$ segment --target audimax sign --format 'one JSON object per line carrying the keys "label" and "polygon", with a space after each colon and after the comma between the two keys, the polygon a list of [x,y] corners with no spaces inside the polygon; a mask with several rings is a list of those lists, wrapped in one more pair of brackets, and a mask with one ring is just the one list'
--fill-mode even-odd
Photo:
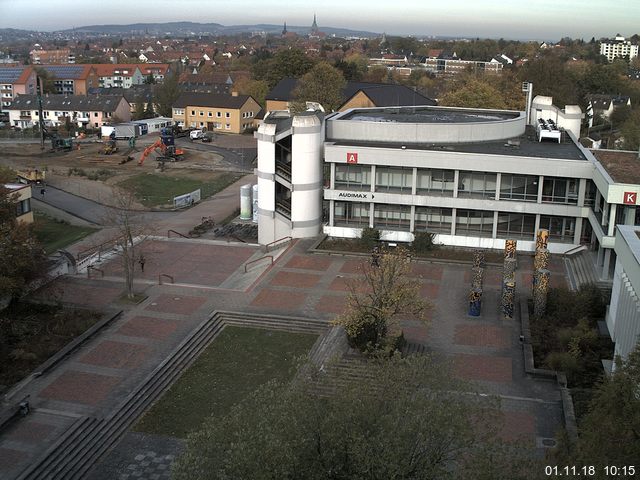
{"label": "audimax sign", "polygon": [[374,195],[372,193],[358,192],[338,192],[336,196],[340,199],[355,199],[370,200],[374,199]]}

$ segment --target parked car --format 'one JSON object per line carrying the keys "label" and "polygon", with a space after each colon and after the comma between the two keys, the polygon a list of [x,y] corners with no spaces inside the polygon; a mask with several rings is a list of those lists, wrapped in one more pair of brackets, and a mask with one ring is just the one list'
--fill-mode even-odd
{"label": "parked car", "polygon": [[190,138],[193,142],[193,140],[202,139],[204,135],[205,131],[204,129],[200,129],[196,130],[192,130],[190,133]]}
{"label": "parked car", "polygon": [[202,137],[202,142],[211,142],[213,141],[215,137],[213,133],[214,132],[205,132],[203,136]]}

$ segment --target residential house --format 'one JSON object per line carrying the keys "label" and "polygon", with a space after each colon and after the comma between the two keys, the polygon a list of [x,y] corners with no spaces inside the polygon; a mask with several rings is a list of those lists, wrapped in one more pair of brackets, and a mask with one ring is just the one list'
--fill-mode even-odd
{"label": "residential house", "polygon": [[39,48],[30,51],[31,63],[39,65],[42,64],[71,64],[75,63],[75,55],[71,53],[69,48],[46,50]]}
{"label": "residential house", "polygon": [[[72,123],[81,128],[98,128],[105,124],[111,123],[116,121],[127,122],[131,120],[131,113],[129,103],[122,95],[52,95],[42,96],[42,114],[44,123],[48,126],[55,127]],[[9,110],[9,120],[11,125],[18,128],[29,128],[39,124],[39,114],[37,97],[33,95],[18,95]]]}
{"label": "residential house", "polygon": [[171,73],[170,65],[165,63],[154,63],[152,64],[148,64],[138,65],[145,79],[151,75],[156,83],[163,83],[165,78]]}
{"label": "residential house", "polygon": [[34,219],[33,213],[31,207],[32,190],[30,185],[15,183],[4,184],[5,189],[9,190],[11,196],[15,195],[16,213],[16,217],[19,222],[28,223],[33,223]]}
{"label": "residential house", "polygon": [[262,107],[249,95],[240,95],[234,92],[230,95],[222,94],[192,93],[183,93],[174,104],[172,118],[178,124],[192,128],[205,128],[210,131],[218,131],[232,133],[241,133],[253,127],[255,118]]}
{"label": "residential house", "polygon": [[53,78],[54,89],[57,94],[80,95],[86,95],[89,89],[95,87],[99,87],[99,78],[93,65],[41,65],[38,67],[48,72]]}
{"label": "residential house", "polygon": [[104,87],[92,89],[89,92],[90,95],[123,95],[129,104],[132,117],[134,116],[139,102],[143,102],[143,108],[146,112],[149,103],[153,102],[155,86],[150,84],[142,84],[140,85],[134,85],[129,88],[114,87],[110,88],[104,88]]}
{"label": "residential house", "polygon": [[587,100],[588,104],[587,109],[587,114],[589,125],[589,127],[593,127],[595,118],[599,116],[605,119],[609,119],[615,109],[625,105],[631,107],[631,100],[629,96],[596,94],[587,95]]}
{"label": "residential house", "polygon": [[[360,82],[347,82],[343,91],[344,102],[337,111],[344,111],[350,108],[382,107],[424,105],[436,105],[435,101],[418,93],[409,87],[403,85]],[[294,98],[293,93],[297,84],[297,79],[286,77],[279,82],[266,96],[266,111],[288,110]]]}
{"label": "residential house", "polygon": [[127,89],[134,85],[138,85],[143,83],[145,78],[142,73],[139,65],[133,64],[95,64],[94,67],[99,78],[99,87],[108,88],[122,88]]}
{"label": "residential house", "polygon": [[25,94],[36,95],[37,82],[35,70],[29,66],[19,66],[17,67],[0,67],[0,97],[1,95],[0,111],[8,111],[14,98],[18,95]]}

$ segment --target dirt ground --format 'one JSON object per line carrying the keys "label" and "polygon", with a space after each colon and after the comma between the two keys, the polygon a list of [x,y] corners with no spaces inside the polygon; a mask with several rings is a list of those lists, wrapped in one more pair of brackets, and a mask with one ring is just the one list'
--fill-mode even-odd
{"label": "dirt ground", "polygon": [[[145,147],[158,138],[153,136],[138,143],[134,151],[129,153],[133,160],[120,164],[128,156],[124,153],[129,151],[124,142],[119,142],[119,151],[112,155],[104,155],[99,152],[102,146],[99,142],[84,143],[70,152],[57,152],[41,151],[39,144],[15,144],[3,143],[0,147],[0,164],[16,169],[28,169],[32,168],[47,169],[47,184],[74,194],[107,204],[112,196],[112,186],[134,175],[144,172],[155,172],[157,163],[155,160],[156,154],[152,153],[141,166],[137,164]],[[213,173],[221,170],[220,155],[210,152],[204,152],[191,149],[187,146],[178,147],[185,149],[184,160],[178,163],[165,163],[165,171],[168,175],[186,177],[198,180],[210,180]],[[99,180],[92,180],[86,177],[106,170],[110,172]],[[239,140],[223,136],[226,142],[236,142]],[[77,169],[75,174],[68,174],[72,169]],[[134,207],[144,208],[141,204]]]}

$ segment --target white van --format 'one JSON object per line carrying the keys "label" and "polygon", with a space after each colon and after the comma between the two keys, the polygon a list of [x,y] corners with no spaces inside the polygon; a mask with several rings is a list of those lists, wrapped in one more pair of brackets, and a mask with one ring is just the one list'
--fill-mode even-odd
{"label": "white van", "polygon": [[204,135],[204,129],[199,129],[197,130],[192,130],[190,133],[190,138],[193,142],[193,140],[201,139]]}

